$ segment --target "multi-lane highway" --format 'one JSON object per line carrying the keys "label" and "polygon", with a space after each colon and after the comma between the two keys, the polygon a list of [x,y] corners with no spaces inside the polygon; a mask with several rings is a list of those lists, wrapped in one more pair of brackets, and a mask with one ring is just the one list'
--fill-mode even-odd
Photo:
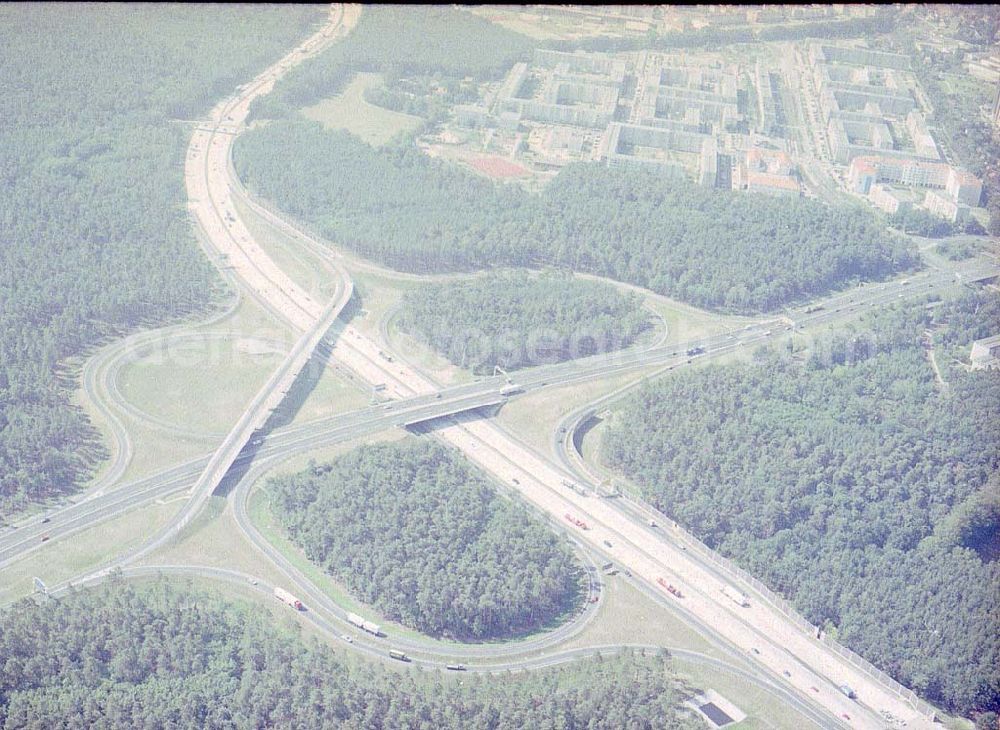
{"label": "multi-lane highway", "polygon": [[[273,432],[260,446],[242,452],[235,463],[241,467],[253,459],[270,464],[274,458],[398,426],[434,419],[446,414],[497,403],[500,380],[490,379],[481,382],[445,389],[433,395],[417,396]],[[525,391],[562,385],[653,366],[676,368],[685,367],[690,359],[696,362],[721,356],[731,351],[764,342],[787,333],[788,323],[769,322],[699,340],[604,355],[521,371],[516,378]],[[51,512],[43,525],[40,518],[0,536],[0,568],[43,546],[42,534],[57,540],[167,495],[188,488],[207,462],[200,458],[101,495]],[[797,325],[825,324],[843,320],[873,305],[925,294],[955,281],[954,273],[930,272],[913,277],[907,283],[873,284],[823,300],[823,309],[810,314],[790,313]],[[975,265],[964,268],[964,280],[997,273],[994,267]],[[694,346],[706,347],[706,354],[690,358],[684,352]]]}
{"label": "multi-lane highway", "polygon": [[[113,563],[124,566],[170,541],[198,511],[231,466],[252,463],[256,474],[290,453],[382,430],[465,413],[442,422],[434,431],[544,513],[560,520],[565,512],[585,518],[591,527],[576,534],[577,542],[630,568],[636,581],[695,627],[749,661],[755,674],[769,676],[774,686],[793,688],[795,706],[803,706],[822,726],[843,722],[856,727],[882,727],[878,711],[889,710],[917,725],[924,719],[896,695],[857,670],[755,594],[750,607],[738,607],[720,594],[718,573],[709,563],[683,549],[628,510],[566,488],[566,477],[580,479],[569,466],[558,466],[482,416],[481,407],[502,403],[499,378],[443,390],[397,357],[391,368],[380,356],[380,348],[348,324],[337,330],[331,355],[370,383],[383,383],[396,401],[272,433],[261,443],[247,443],[277,403],[290,375],[305,365],[351,293],[351,280],[342,269],[338,296],[325,307],[296,286],[254,241],[232,205],[230,149],[251,100],[268,91],[286,68],[344,32],[358,16],[355,7],[340,7],[331,12],[331,22],[305,44],[214,109],[208,121],[195,132],[186,166],[192,210],[210,249],[222,254],[241,285],[270,311],[305,335],[214,454],[52,512],[44,525],[37,519],[0,538],[0,568],[38,548],[43,533],[57,540],[172,492],[196,485],[183,510],[156,537]],[[676,368],[766,342],[800,328],[831,324],[856,316],[859,311],[955,285],[955,272],[930,270],[911,276],[908,281],[867,285],[834,296],[781,318],[695,341],[631,350],[520,371],[516,382],[525,390],[569,384],[650,367]],[[237,521],[253,543],[299,590],[311,598],[337,632],[338,608],[265,542],[246,518],[247,478],[235,490]],[[994,266],[975,261],[959,271],[963,281],[999,273]],[[666,576],[684,589],[684,601],[658,594],[657,580]],[[830,688],[846,680],[859,690],[860,702],[853,702]],[[687,355],[695,347],[705,352]]]}
{"label": "multi-lane highway", "polygon": [[[595,656],[612,657],[629,650],[645,653],[656,654],[664,651],[678,660],[724,674],[764,692],[798,711],[802,717],[820,727],[824,726],[824,715],[788,688],[760,676],[754,672],[725,660],[702,653],[682,648],[636,643],[613,645],[595,645],[578,648],[548,652],[534,656],[507,660],[501,656],[494,662],[471,662],[463,667],[464,671],[483,674],[506,674],[554,667]],[[275,587],[262,579],[234,570],[205,566],[155,564],[146,566],[124,568],[121,573],[124,577],[138,579],[175,575],[187,578],[194,577],[229,583],[244,590],[250,590],[263,598],[272,596]],[[388,655],[384,644],[376,641],[366,633],[354,636],[340,635],[344,647],[377,658],[384,658]],[[337,636],[342,626],[321,613],[307,611],[299,617],[327,636]],[[411,657],[411,663],[430,669],[445,670],[464,654],[432,658]],[[79,586],[94,584],[105,578],[95,577]],[[48,591],[50,595],[58,596],[68,589]]]}

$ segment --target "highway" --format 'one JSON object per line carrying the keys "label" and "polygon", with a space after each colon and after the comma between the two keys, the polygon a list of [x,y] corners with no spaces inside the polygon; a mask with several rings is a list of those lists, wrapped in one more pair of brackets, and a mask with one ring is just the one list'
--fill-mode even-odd
{"label": "highway", "polygon": [[[257,449],[244,450],[235,463],[241,465],[254,458],[266,458],[276,453],[295,453],[382,430],[496,403],[501,380],[494,378],[441,390],[439,394],[410,397],[375,408],[367,408],[272,432]],[[645,350],[632,350],[521,370],[515,377],[526,393],[543,387],[555,387],[655,366],[678,369],[689,363],[709,360],[750,345],[759,345],[788,333],[788,324],[764,323],[707,338],[663,345]],[[56,508],[0,535],[0,569],[42,546],[40,535],[49,534],[53,540],[64,537],[189,486],[207,461],[201,458],[103,493],[91,493],[82,501]],[[909,283],[873,284],[830,297],[816,304],[825,308],[811,314],[790,313],[798,326],[839,323],[874,305],[898,301],[900,295],[913,298],[953,284],[955,274],[927,272]],[[964,268],[964,279],[999,274],[1000,268],[978,264]],[[695,345],[707,348],[707,353],[690,359],[683,353]]]}
{"label": "highway", "polygon": [[[600,505],[581,506],[578,495],[560,493],[558,487],[564,474],[549,467],[497,429],[477,418],[463,418],[441,425],[434,434],[452,444],[499,479],[511,481],[529,502],[558,518],[567,507],[607,529],[583,534],[597,550],[611,536],[619,541],[618,555],[626,554],[623,562],[648,580],[669,570],[660,557],[664,545],[637,531],[633,519],[626,522]],[[728,638],[738,645],[745,645],[749,636],[766,651],[748,646],[775,674],[782,667],[802,665],[801,656],[821,671],[799,673],[795,681],[805,693],[815,684],[828,688],[831,684],[846,681],[863,688],[867,702],[874,706],[891,709],[898,715],[919,723],[920,718],[893,693],[889,694],[825,647],[802,636],[797,626],[762,603],[734,619],[727,599],[701,591],[701,601],[689,600],[688,605],[696,604],[699,617],[711,616],[710,624],[728,627]],[[797,321],[789,321],[786,330],[798,325],[830,323],[847,311],[925,293],[937,286],[952,286],[955,277],[941,272],[926,272],[896,286],[878,285],[863,295],[853,292],[835,296],[820,311],[802,312]],[[400,362],[390,368],[374,354],[380,350],[349,328],[337,345],[345,362],[371,382],[391,383],[398,396],[434,387],[407,367],[397,370]],[[819,692],[818,700],[855,726],[876,727],[882,725],[879,716],[836,692]],[[600,375],[678,357],[681,353],[663,348],[656,352],[632,353],[601,359],[596,368]],[[774,337],[773,324],[747,327],[743,333],[705,339],[702,343],[722,351]],[[518,376],[519,385],[551,382],[552,370],[540,369]],[[695,581],[706,572],[693,556],[680,557]],[[595,365],[594,360],[575,363],[579,371],[566,375],[566,383],[587,377],[587,369]],[[795,657],[784,646],[788,640],[797,645]]]}
{"label": "highway", "polygon": [[322,308],[276,267],[251,238],[242,221],[233,216],[228,184],[217,185],[215,177],[219,174],[218,156],[227,161],[234,134],[218,134],[221,128],[227,124],[240,125],[246,117],[251,101],[272,89],[275,77],[309,54],[318,52],[343,24],[345,7],[332,7],[328,24],[277,64],[277,70],[267,70],[231,101],[220,103],[210,115],[212,129],[198,127],[192,136],[185,164],[185,177],[191,211],[201,232],[233,266],[236,274],[253,294],[297,328],[304,331],[280,365],[258,392],[208,461],[191,490],[190,497],[179,514],[161,532],[138,549],[118,558],[101,571],[138,560],[174,539],[202,509],[253,436],[263,428],[353,295],[353,283],[348,279],[341,279],[336,297]]}
{"label": "highway", "polygon": [[[665,651],[676,659],[727,674],[738,680],[749,684],[794,708],[818,727],[824,727],[823,715],[787,688],[759,677],[753,672],[712,656],[686,649],[637,643],[621,645],[595,645],[548,653],[535,657],[490,663],[472,662],[465,664],[464,672],[499,675],[549,668],[596,656],[613,657],[627,650],[653,654]],[[263,598],[273,596],[274,586],[261,579],[238,571],[207,566],[156,564],[147,566],[124,568],[121,573],[125,578],[146,579],[168,576],[193,577],[224,582],[255,592]],[[385,659],[389,650],[383,645],[372,641],[369,635],[361,634],[349,642],[343,640],[345,649],[362,653],[374,658]],[[310,609],[298,614],[300,618],[328,636],[337,636],[338,624]],[[410,663],[430,670],[445,671],[448,664],[454,662],[455,658],[426,659],[418,657],[408,657]],[[93,585],[107,578],[99,575],[79,585]],[[53,597],[64,595],[68,588],[48,592]]]}
{"label": "highway", "polygon": [[[101,488],[84,501],[49,513],[47,524],[38,518],[0,537],[0,568],[24,556],[40,546],[42,533],[60,539],[172,492],[191,487],[191,496],[179,514],[156,537],[86,577],[88,581],[101,578],[112,568],[134,562],[173,539],[203,506],[232,465],[253,462],[253,470],[262,470],[287,454],[395,427],[442,419],[432,431],[557,522],[568,512],[586,519],[591,528],[577,533],[577,542],[600,555],[610,554],[655,594],[659,577],[668,576],[685,590],[685,601],[659,598],[707,635],[748,655],[756,673],[778,678],[789,667],[797,667],[789,682],[777,681],[776,685],[796,688],[796,705],[803,704],[826,726],[837,725],[849,712],[852,727],[882,727],[875,710],[887,709],[919,726],[924,720],[907,705],[810,637],[747,587],[754,600],[746,610],[719,595],[717,569],[612,502],[578,494],[562,485],[567,478],[578,478],[571,466],[555,464],[485,418],[478,409],[502,403],[499,378],[443,390],[399,359],[390,367],[379,355],[381,349],[350,325],[339,326],[330,354],[371,384],[382,383],[395,401],[272,433],[260,444],[247,444],[279,402],[283,392],[323,341],[352,292],[351,280],[343,270],[337,297],[324,307],[298,288],[253,240],[232,206],[230,148],[251,100],[270,89],[278,75],[305,53],[295,51],[213,110],[209,122],[195,131],[186,165],[191,208],[206,240],[222,254],[246,290],[270,311],[304,334],[214,454],[111,491]],[[517,372],[516,381],[525,391],[581,382],[650,367],[677,368],[771,341],[795,329],[843,322],[868,308],[920,296],[955,285],[955,273],[929,270],[915,274],[905,281],[866,285],[830,297],[776,319],[707,338],[592,357]],[[234,492],[240,525],[254,545],[291,577],[293,591],[300,591],[335,618],[338,610],[303,576],[283,566],[245,517],[245,499],[251,480],[245,477]],[[304,46],[312,53],[344,29],[343,19],[356,11],[343,7],[331,13],[331,23]],[[995,266],[974,262],[961,269],[962,281],[998,274]],[[845,680],[856,687],[870,710],[828,688]],[[706,349],[703,355],[686,355],[694,347]],[[816,715],[813,705],[825,707],[828,714]]]}

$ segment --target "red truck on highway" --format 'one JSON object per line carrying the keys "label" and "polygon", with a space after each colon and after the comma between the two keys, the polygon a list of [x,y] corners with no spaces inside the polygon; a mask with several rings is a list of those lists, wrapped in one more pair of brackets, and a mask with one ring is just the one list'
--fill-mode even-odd
{"label": "red truck on highway", "polygon": [[684,598],[680,590],[671,584],[668,583],[661,577],[657,579],[658,584],[665,589],[671,594],[678,598]]}
{"label": "red truck on highway", "polygon": [[564,515],[566,520],[580,528],[586,530],[590,529],[584,521],[580,519],[575,517],[568,513]]}

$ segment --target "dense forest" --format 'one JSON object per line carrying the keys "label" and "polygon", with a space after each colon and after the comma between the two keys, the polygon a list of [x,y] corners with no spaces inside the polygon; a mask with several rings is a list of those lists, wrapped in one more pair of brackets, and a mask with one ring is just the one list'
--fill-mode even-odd
{"label": "dense forest", "polygon": [[177,588],[162,580],[137,588],[119,580],[37,606],[28,599],[0,613],[0,728],[100,727],[111,728],[327,728],[566,728],[693,729],[703,727],[702,720],[683,716],[679,710],[687,686],[673,674],[668,658],[627,654],[613,659],[586,659],[562,668],[512,676],[463,675],[463,681],[448,681],[437,673],[399,672],[343,655],[313,641],[306,643],[289,628],[276,629],[268,612],[229,603],[208,592]]}
{"label": "dense forest", "polygon": [[492,374],[495,364],[507,370],[538,364],[557,362],[627,347],[650,325],[648,314],[636,294],[623,294],[609,284],[572,278],[564,274],[547,274],[532,278],[523,272],[493,273],[467,281],[451,281],[408,292],[403,299],[399,326],[446,356],[451,362],[479,374]]}
{"label": "dense forest", "polygon": [[938,384],[924,348],[925,330],[947,354],[979,337],[1000,331],[1000,302],[994,294],[971,294],[931,309],[915,307],[874,315],[857,331],[837,332],[813,344],[806,360],[786,350],[760,350],[752,364],[731,364],[673,376],[654,382],[623,404],[602,442],[603,458],[637,483],[649,499],[708,543],[793,600],[808,619],[827,628],[854,650],[933,701],[960,712],[997,709],[1000,696],[1000,617],[998,613],[1000,500],[998,496],[1000,371],[969,371],[938,355],[948,390]]}
{"label": "dense forest", "polygon": [[431,158],[407,145],[375,150],[344,131],[327,131],[317,122],[286,119],[254,130],[238,138],[233,155],[238,173],[250,189],[317,229],[322,235],[389,266],[410,271],[467,270],[496,265],[552,265],[629,282],[704,307],[743,312],[770,311],[796,299],[829,291],[856,279],[875,280],[916,264],[917,258],[902,239],[888,232],[870,212],[852,207],[830,207],[812,199],[778,199],[739,192],[708,189],[663,177],[654,171],[610,169],[595,163],[568,166],[537,196],[516,187],[494,184],[456,165]]}
{"label": "dense forest", "polygon": [[398,444],[362,446],[330,463],[271,480],[272,507],[293,541],[359,598],[392,619],[432,635],[476,640],[509,636],[542,627],[570,608],[577,597],[582,570],[567,546],[520,504],[503,499],[468,462],[432,441],[414,440]]}
{"label": "dense forest", "polygon": [[[289,115],[296,109],[339,92],[353,74],[359,71],[381,72],[391,77],[437,75],[455,81],[468,77],[476,79],[493,79],[502,76],[516,60],[528,57],[535,43],[530,39],[463,10],[452,7],[422,7],[418,13],[404,6],[367,5],[364,9],[356,27],[345,39],[292,70],[276,84],[272,93],[255,101],[251,107],[250,118],[277,118]],[[414,109],[406,112],[420,114],[420,110]]]}
{"label": "dense forest", "polygon": [[176,6],[70,6],[6,4],[0,10],[0,240],[0,515],[73,488],[99,453],[96,434],[80,411],[69,407],[58,363],[110,335],[202,308],[217,282],[196,243],[184,208],[183,159],[189,128],[178,120],[192,119],[305,34],[323,15],[317,8],[280,9],[209,6],[194,10]]}

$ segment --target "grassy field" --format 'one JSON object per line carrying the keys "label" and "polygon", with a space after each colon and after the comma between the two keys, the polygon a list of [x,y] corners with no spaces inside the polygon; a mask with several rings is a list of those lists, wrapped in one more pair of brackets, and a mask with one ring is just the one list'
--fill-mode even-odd
{"label": "grassy field", "polygon": [[242,351],[241,342],[230,339],[208,338],[200,341],[181,341],[169,344],[165,353],[159,350],[125,365],[120,372],[119,387],[125,398],[140,410],[177,426],[205,433],[224,433],[236,422],[248,403],[284,359],[284,352],[271,351],[254,354]]}
{"label": "grassy field", "polygon": [[[686,649],[728,661],[727,656],[707,642],[702,636],[665,608],[657,604],[625,580],[620,575],[604,578],[604,596],[597,618],[576,638],[566,644],[565,649],[623,643],[641,643]],[[698,689],[714,689],[747,713],[748,717],[733,728],[779,728],[791,730],[811,726],[797,712],[746,681],[727,673],[692,662],[674,658],[674,666],[682,676]]]}
{"label": "grassy field", "polygon": [[38,576],[50,587],[94,568],[109,559],[139,544],[167,522],[181,507],[181,501],[171,501],[164,504],[153,504],[131,512],[61,540],[54,541],[0,572],[0,605],[32,593],[32,576]]}
{"label": "grassy field", "polygon": [[567,649],[614,644],[641,643],[686,649],[721,658],[725,657],[701,636],[671,612],[658,605],[620,575],[614,576],[600,576],[603,596],[597,616],[582,632],[563,647]]}
{"label": "grassy field", "polygon": [[205,509],[184,531],[174,542],[146,558],[142,563],[148,565],[166,564],[173,565],[201,565],[236,570],[278,585],[285,582],[280,572],[260,553],[252,546],[239,529],[233,516],[231,503],[222,497],[212,497]]}
{"label": "grassy field", "polygon": [[803,717],[795,710],[763,690],[742,679],[729,673],[678,658],[672,658],[674,668],[694,686],[700,689],[713,689],[748,715],[740,722],[726,727],[742,730],[799,730],[803,728],[814,727],[814,724]]}
{"label": "grassy field", "polygon": [[521,440],[545,454],[550,453],[551,439],[562,419],[573,410],[617,389],[657,371],[658,366],[647,369],[584,383],[548,388],[515,397],[502,407],[498,416],[499,422]]}
{"label": "grassy field", "polygon": [[527,13],[515,7],[509,9],[498,6],[489,6],[473,10],[474,13],[490,21],[531,38],[542,40],[551,39],[572,39],[605,34],[606,30],[591,26],[583,26],[578,18],[559,15],[546,15],[545,21],[536,13]]}
{"label": "grassy field", "polygon": [[282,408],[298,407],[289,423],[298,424],[362,408],[369,404],[370,396],[370,388],[355,379],[348,379],[347,373],[343,374],[327,363],[314,386],[305,386],[301,394],[298,393],[298,382],[288,394]]}
{"label": "grassy field", "polygon": [[[210,452],[220,439],[207,433],[202,437],[186,437],[169,433],[123,414],[119,415],[131,438],[134,455],[120,483],[147,475],[190,458]],[[288,331],[278,323],[250,297],[244,297],[232,313],[220,322],[203,324],[197,318],[178,331],[183,334],[230,334],[233,338],[270,339],[292,343]],[[191,409],[192,399],[188,390],[189,380],[183,383],[183,402],[167,402],[154,372],[142,372],[143,368],[136,369],[141,363],[123,365],[119,383],[123,394],[143,410],[161,418]],[[107,428],[105,420],[80,385],[74,393],[72,398],[88,415],[100,431]],[[154,365],[157,358],[168,364],[172,353],[181,355],[179,364],[189,371],[193,368],[183,363],[199,353],[184,349],[179,343],[168,348],[166,353],[150,358],[155,370],[164,371],[163,365]],[[181,379],[168,373],[166,384],[176,389]],[[194,376],[204,392],[206,387],[205,378],[195,371]],[[177,422],[178,426],[199,429],[196,422]],[[219,344],[215,341],[206,341],[203,347],[214,348]],[[196,413],[197,417],[204,420],[213,414]],[[133,382],[125,384],[125,375],[128,370]],[[105,467],[100,465],[94,476],[99,476]],[[225,396],[212,393],[209,397],[218,398]],[[227,423],[219,430],[227,430],[231,423]],[[153,352],[160,353],[158,346]]]}
{"label": "grassy field", "polygon": [[392,111],[367,103],[363,97],[364,90],[370,86],[381,83],[379,75],[370,73],[358,73],[341,94],[300,110],[307,118],[321,122],[327,129],[343,129],[357,136],[367,143],[376,146],[383,145],[398,134],[415,128],[423,121],[418,117]]}
{"label": "grassy field", "polygon": [[239,304],[231,314],[221,321],[212,323],[204,323],[194,322],[191,327],[192,331],[201,332],[215,332],[224,331],[240,336],[291,341],[291,331],[289,327],[265,309],[251,296],[244,295]]}
{"label": "grassy field", "polygon": [[208,456],[222,442],[222,437],[207,439],[195,439],[167,433],[159,429],[139,424],[126,420],[127,428],[133,447],[133,456],[121,478],[111,489],[157,473],[163,470],[201,456]]}

